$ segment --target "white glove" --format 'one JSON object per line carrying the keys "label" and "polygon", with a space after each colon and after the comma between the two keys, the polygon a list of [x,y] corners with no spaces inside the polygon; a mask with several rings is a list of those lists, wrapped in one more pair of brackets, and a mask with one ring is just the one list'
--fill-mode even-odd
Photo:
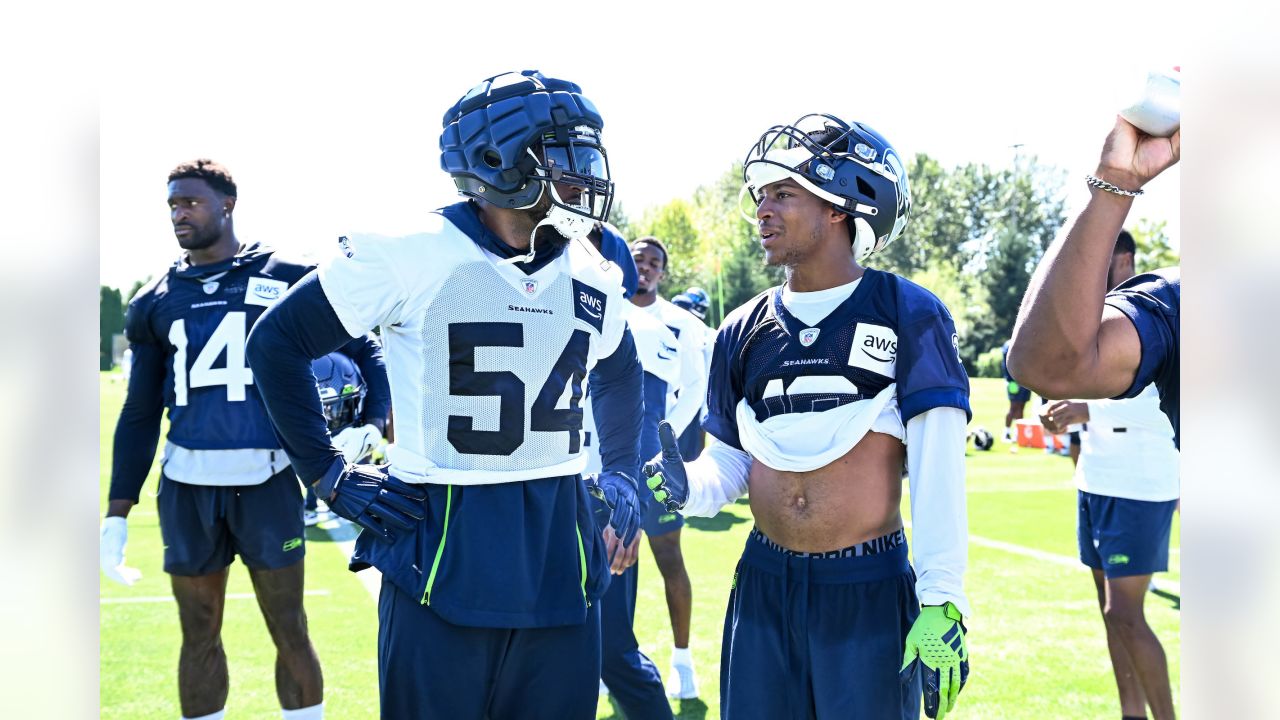
{"label": "white glove", "polygon": [[101,529],[100,554],[100,563],[104,574],[110,579],[127,586],[133,585],[141,576],[141,571],[124,565],[124,550],[127,543],[127,521],[125,517],[113,516],[104,519]]}
{"label": "white glove", "polygon": [[366,424],[362,426],[346,428],[333,437],[333,443],[343,454],[347,464],[355,463],[365,458],[376,448],[383,438],[377,427],[371,424]]}

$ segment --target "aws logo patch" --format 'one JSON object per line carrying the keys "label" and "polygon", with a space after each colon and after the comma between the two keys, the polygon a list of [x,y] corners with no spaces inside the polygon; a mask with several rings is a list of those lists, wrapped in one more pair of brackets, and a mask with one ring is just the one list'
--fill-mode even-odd
{"label": "aws logo patch", "polygon": [[595,328],[598,332],[603,333],[603,321],[606,298],[604,293],[574,278],[572,282],[575,316]]}
{"label": "aws logo patch", "polygon": [[246,304],[268,307],[275,303],[288,290],[288,285],[285,281],[253,276],[248,283],[245,299]]}
{"label": "aws logo patch", "polygon": [[850,353],[849,365],[863,368],[890,378],[895,378],[898,339],[896,333],[888,327],[864,323],[858,323]]}

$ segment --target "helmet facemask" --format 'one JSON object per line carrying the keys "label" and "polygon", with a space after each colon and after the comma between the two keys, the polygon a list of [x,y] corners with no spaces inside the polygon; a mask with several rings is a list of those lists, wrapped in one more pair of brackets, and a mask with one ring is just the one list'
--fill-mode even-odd
{"label": "helmet facemask", "polygon": [[[534,258],[538,230],[545,226],[552,226],[565,241],[585,240],[597,222],[606,222],[612,203],[614,189],[605,150],[599,141],[599,133],[593,128],[583,125],[571,129],[557,128],[555,132],[546,133],[536,149],[531,147],[527,152],[533,163],[530,181],[541,184],[541,191],[534,202],[520,209],[538,210],[543,204],[549,204],[545,217],[538,221],[530,237],[530,247],[527,254],[508,259],[503,262],[530,262]],[[576,197],[562,197],[557,185],[571,187],[581,193]]]}
{"label": "helmet facemask", "polygon": [[362,415],[364,398],[366,394],[366,389],[363,385],[359,387],[348,384],[339,390],[328,386],[323,386],[319,388],[322,409],[330,435],[335,435],[342,430],[354,426]]}

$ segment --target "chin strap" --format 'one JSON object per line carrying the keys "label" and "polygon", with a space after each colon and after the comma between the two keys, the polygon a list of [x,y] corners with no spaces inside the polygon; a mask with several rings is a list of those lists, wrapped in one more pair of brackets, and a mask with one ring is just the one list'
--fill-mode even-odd
{"label": "chin strap", "polygon": [[536,253],[535,245],[537,232],[542,227],[546,225],[553,224],[549,213],[548,216],[536,224],[530,234],[528,254],[513,256],[496,262],[498,266],[519,263],[528,263],[533,261]]}

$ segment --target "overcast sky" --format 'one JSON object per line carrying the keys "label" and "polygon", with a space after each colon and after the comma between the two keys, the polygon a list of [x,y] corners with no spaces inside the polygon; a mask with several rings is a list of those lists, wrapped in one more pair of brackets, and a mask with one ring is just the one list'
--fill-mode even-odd
{"label": "overcast sky", "polygon": [[[360,231],[406,233],[419,229],[423,214],[456,198],[450,179],[439,170],[438,139],[443,111],[485,76],[531,67],[579,83],[605,116],[604,138],[621,202],[632,217],[715,179],[772,124],[792,121],[806,112],[827,112],[876,127],[906,156],[925,151],[950,166],[969,161],[1007,164],[1018,150],[1066,170],[1070,203],[1087,197],[1082,175],[1092,170],[1116,111],[1141,91],[1148,69],[1179,63],[1179,38],[1128,17],[1108,16],[1106,22],[1122,28],[1124,43],[1093,14],[1030,19],[1017,3],[988,4],[979,18],[956,4],[937,10],[828,2],[819,13],[798,4],[735,4],[733,14],[685,3],[652,2],[641,11],[527,9],[516,22],[492,23],[461,2],[444,8],[329,10],[317,6],[310,15],[270,10],[209,16],[198,25],[123,39],[101,66],[101,280],[118,288],[163,271],[178,253],[165,206],[165,177],[174,164],[206,156],[228,165],[240,188],[235,227],[241,241],[262,241],[296,254],[319,254],[338,234]],[[1164,220],[1175,243],[1179,240],[1179,170],[1177,166],[1150,185],[1130,216]]]}

